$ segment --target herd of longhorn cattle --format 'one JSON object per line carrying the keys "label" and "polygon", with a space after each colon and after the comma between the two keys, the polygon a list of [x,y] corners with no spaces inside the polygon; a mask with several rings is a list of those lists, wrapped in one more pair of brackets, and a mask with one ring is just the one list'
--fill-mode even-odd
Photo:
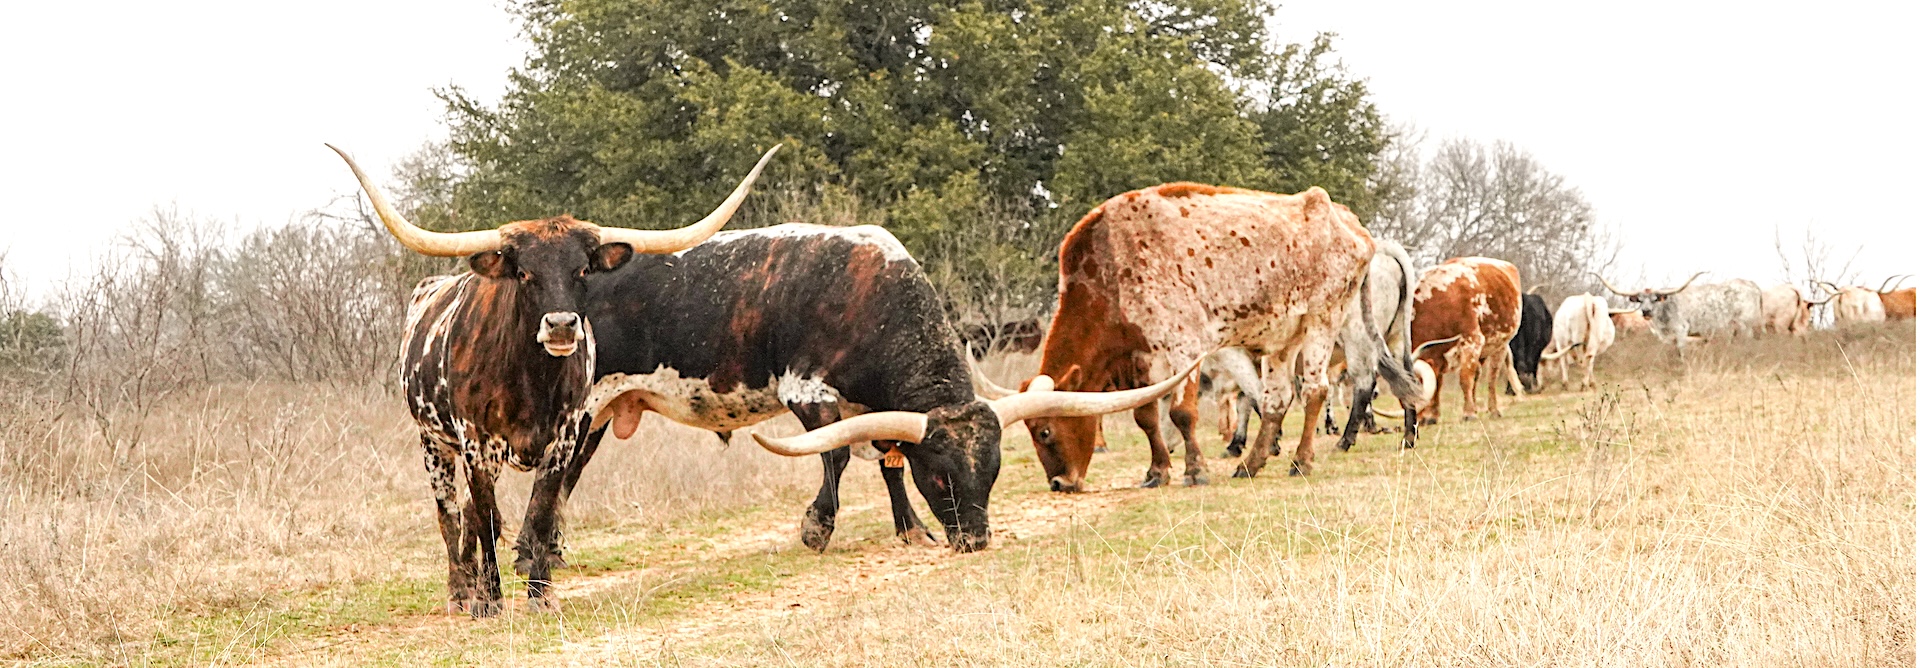
{"label": "herd of longhorn cattle", "polygon": [[[976,551],[990,543],[989,500],[999,474],[1002,430],[1023,422],[1052,490],[1083,491],[1105,414],[1130,410],[1151,447],[1143,488],[1172,483],[1171,453],[1159,427],[1163,410],[1182,438],[1184,485],[1206,485],[1210,471],[1194,434],[1202,385],[1231,403],[1233,477],[1254,477],[1278,452],[1281,419],[1295,404],[1336,432],[1329,399],[1340,389],[1349,415],[1336,447],[1348,450],[1362,429],[1375,432],[1373,400],[1380,377],[1399,403],[1403,448],[1415,447],[1420,427],[1440,420],[1440,380],[1457,374],[1467,421],[1478,415],[1478,381],[1486,380],[1486,411],[1498,416],[1501,380],[1523,393],[1545,383],[1542,365],[1559,367],[1563,387],[1575,363],[1590,388],[1593,362],[1623,333],[1647,331],[1676,346],[1737,333],[1809,331],[1813,307],[1829,303],[1841,324],[1913,318],[1915,289],[1836,287],[1816,302],[1789,285],[1763,291],[1747,280],[1627,292],[1601,282],[1634,306],[1613,310],[1602,297],[1576,294],[1551,311],[1539,295],[1525,294],[1515,265],[1483,256],[1454,258],[1420,273],[1398,243],[1371,237],[1354,214],[1318,187],[1291,195],[1173,182],[1117,195],[1086,213],[1059,245],[1059,296],[1050,325],[956,331],[920,264],[884,228],[791,224],[721,233],[778,147],[769,150],[711,215],[682,229],[651,231],[597,225],[563,215],[474,232],[434,233],[410,224],[339,148],[387,230],[406,248],[428,256],[465,257],[470,271],[421,281],[408,309],[400,380],[416,423],[448,561],[448,608],[478,617],[498,614],[503,596],[495,552],[501,525],[494,489],[503,464],[536,474],[516,548],[515,570],[526,575],[530,609],[552,609],[551,572],[562,565],[562,510],[605,434],[629,438],[646,412],[715,433],[724,445],[734,431],[791,412],[807,431],[791,438],[751,434],[759,445],[782,456],[820,455],[824,471],[819,494],[802,516],[801,542],[824,551],[835,529],[841,476],[853,455],[879,460],[899,538],[910,543],[937,544],[907,495],[907,470],[953,551]],[[1026,339],[1040,349],[1040,373],[1012,389],[995,385],[969,363],[980,339]],[[1304,427],[1289,459],[1289,474],[1309,475],[1317,458],[1314,428]],[[1261,417],[1259,433],[1247,443],[1253,413]]]}

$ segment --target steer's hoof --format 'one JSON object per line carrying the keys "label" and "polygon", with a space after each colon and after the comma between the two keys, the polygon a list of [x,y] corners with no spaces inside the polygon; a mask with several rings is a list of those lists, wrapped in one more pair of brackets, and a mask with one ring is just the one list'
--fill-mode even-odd
{"label": "steer's hoof", "polygon": [[1464,422],[1472,422],[1477,420],[1477,415],[1463,415],[1461,419]]}
{"label": "steer's hoof", "polygon": [[561,603],[557,597],[550,593],[546,595],[529,598],[526,605],[527,611],[534,614],[549,613],[558,614],[561,609]]}
{"label": "steer's hoof", "polygon": [[1104,454],[1109,452],[1109,448],[1103,445],[1095,448],[1093,451],[1096,454]]}
{"label": "steer's hoof", "polygon": [[1237,445],[1231,445],[1223,451],[1221,458],[1237,458],[1243,455],[1243,450],[1241,446]]}
{"label": "steer's hoof", "polygon": [[810,510],[803,521],[801,540],[805,546],[817,552],[824,552],[828,545],[835,526],[831,521],[822,521],[814,512]]}
{"label": "steer's hoof", "polygon": [[1291,477],[1302,477],[1308,475],[1311,471],[1311,466],[1303,464],[1295,460],[1290,467],[1288,475]]}
{"label": "steer's hoof", "polygon": [[1255,478],[1255,472],[1249,469],[1243,464],[1236,467],[1232,477],[1236,479]]}
{"label": "steer's hoof", "polygon": [[1156,488],[1164,486],[1168,483],[1168,474],[1163,471],[1149,471],[1144,480],[1140,483],[1139,487],[1145,489]]}
{"label": "steer's hoof", "polygon": [[916,545],[928,547],[937,547],[941,543],[932,537],[925,527],[915,526],[897,535],[906,545]]}
{"label": "steer's hoof", "polygon": [[500,600],[486,600],[474,599],[469,605],[469,614],[476,619],[497,617],[501,612],[502,604]]}
{"label": "steer's hoof", "polygon": [[1401,447],[1407,450],[1414,449],[1416,446],[1416,441],[1411,438],[1403,439]]}
{"label": "steer's hoof", "polygon": [[1184,484],[1189,487],[1196,486],[1203,486],[1209,484],[1208,475],[1204,472],[1188,473],[1183,478]]}

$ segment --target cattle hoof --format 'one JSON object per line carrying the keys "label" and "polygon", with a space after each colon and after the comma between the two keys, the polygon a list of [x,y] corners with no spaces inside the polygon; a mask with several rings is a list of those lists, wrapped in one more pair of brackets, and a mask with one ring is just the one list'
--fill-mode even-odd
{"label": "cattle hoof", "polygon": [[545,596],[530,597],[526,605],[528,613],[543,614],[558,614],[561,610],[561,604],[557,597],[550,594]]}
{"label": "cattle hoof", "polygon": [[897,536],[907,545],[916,545],[928,547],[938,547],[941,543],[933,538],[925,527],[915,526]]}
{"label": "cattle hoof", "polygon": [[803,521],[801,540],[805,546],[817,552],[824,552],[828,545],[835,526],[831,519],[822,519],[815,510],[809,509]]}
{"label": "cattle hoof", "polygon": [[1296,461],[1291,464],[1288,475],[1291,477],[1303,477],[1308,475],[1311,470],[1311,466],[1303,466],[1301,462]]}
{"label": "cattle hoof", "polygon": [[1237,446],[1230,446],[1224,450],[1220,458],[1237,458],[1242,456],[1243,452],[1242,448]]}
{"label": "cattle hoof", "polygon": [[1109,448],[1105,445],[1096,447],[1093,451],[1096,454],[1104,454],[1109,452]]}
{"label": "cattle hoof", "polygon": [[446,607],[446,612],[450,615],[465,615],[469,614],[471,602],[469,599],[461,598],[457,598],[448,600]]}
{"label": "cattle hoof", "polygon": [[1354,440],[1350,440],[1343,437],[1335,446],[1342,452],[1347,452],[1351,450],[1354,444]]}
{"label": "cattle hoof", "polygon": [[1184,476],[1183,481],[1186,486],[1203,486],[1209,484],[1208,475],[1204,472],[1189,473]]}
{"label": "cattle hoof", "polygon": [[482,600],[476,599],[470,602],[468,611],[472,618],[477,619],[497,617],[500,614],[502,605],[500,600]]}
{"label": "cattle hoof", "polygon": [[1150,471],[1139,486],[1140,488],[1145,489],[1158,488],[1164,486],[1168,483],[1168,474],[1164,472]]}
{"label": "cattle hoof", "polygon": [[1478,415],[1464,415],[1460,418],[1462,422],[1472,422],[1478,419]]}
{"label": "cattle hoof", "polygon": [[1232,476],[1234,479],[1249,479],[1255,477],[1255,473],[1242,464],[1243,465],[1238,466]]}

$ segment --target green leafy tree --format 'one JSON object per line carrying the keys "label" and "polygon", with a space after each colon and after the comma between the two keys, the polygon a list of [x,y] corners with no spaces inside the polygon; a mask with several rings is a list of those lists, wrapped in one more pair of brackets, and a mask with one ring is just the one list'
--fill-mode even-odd
{"label": "green leafy tree", "polygon": [[[442,91],[450,112],[453,151],[466,169],[453,190],[451,227],[474,227],[564,212],[609,224],[655,228],[685,224],[715,205],[768,145],[786,145],[758,188],[765,195],[750,199],[744,225],[780,220],[762,211],[778,202],[857,199],[922,258],[971,265],[946,272],[963,283],[988,278],[1025,294],[993,308],[1031,308],[1047,301],[1054,247],[1068,226],[1093,205],[1119,192],[1167,181],[1188,180],[1292,192],[1317,184],[1364,212],[1371,166],[1386,138],[1364,88],[1333,61],[1330,40],[1275,50],[1264,27],[1269,5],[1258,0],[1001,0],[957,2],[834,0],[574,0],[526,2],[520,9],[535,49],[498,106],[482,105],[458,89]],[[952,237],[989,240],[975,253],[943,241]],[[1025,267],[1029,275],[1008,279],[1012,267]],[[977,230],[982,226],[1018,225],[1017,230]]]}

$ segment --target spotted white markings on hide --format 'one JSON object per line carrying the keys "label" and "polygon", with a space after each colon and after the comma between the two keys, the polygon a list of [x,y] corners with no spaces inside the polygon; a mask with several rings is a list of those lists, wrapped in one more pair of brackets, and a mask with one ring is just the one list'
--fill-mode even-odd
{"label": "spotted white markings on hide", "polygon": [[623,394],[634,393],[639,405],[634,407],[653,411],[677,422],[711,431],[732,431],[775,417],[787,411],[786,405],[779,398],[775,382],[755,390],[742,383],[728,393],[715,393],[705,378],[683,378],[677,370],[662,365],[653,372],[646,374],[610,374],[595,383],[588,396],[585,408],[595,416],[595,425],[614,417],[602,414]]}
{"label": "spotted white markings on hide", "polygon": [[1427,300],[1433,291],[1442,287],[1450,287],[1462,281],[1470,281],[1468,285],[1477,286],[1478,282],[1474,269],[1466,263],[1448,263],[1439,265],[1429,270],[1421,278],[1415,292],[1415,299],[1422,301]]}
{"label": "spotted white markings on hide", "polygon": [[776,384],[778,397],[784,404],[817,404],[834,403],[839,400],[838,394],[834,391],[819,377],[802,377],[789,370],[779,378]]}
{"label": "spotted white markings on hide", "polygon": [[[915,262],[911,255],[894,236],[883,228],[872,225],[842,227],[797,223],[786,223],[769,227],[744,230],[733,230],[718,232],[702,245],[721,245],[748,238],[789,238],[798,239],[822,237],[840,238],[855,244],[875,247],[888,262]],[[684,250],[673,254],[677,257],[688,251]]]}

